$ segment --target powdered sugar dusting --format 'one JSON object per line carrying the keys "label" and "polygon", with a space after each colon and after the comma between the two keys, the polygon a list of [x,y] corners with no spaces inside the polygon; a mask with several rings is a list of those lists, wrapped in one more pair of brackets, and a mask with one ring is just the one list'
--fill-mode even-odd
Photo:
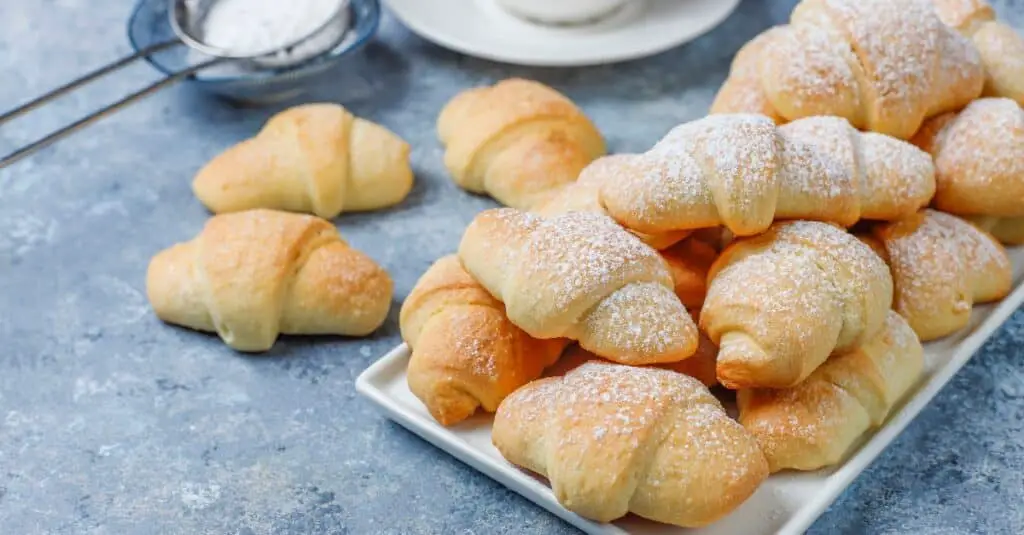
{"label": "powdered sugar dusting", "polygon": [[936,222],[928,228],[940,227],[945,228],[944,237],[954,243],[970,266],[985,272],[993,266],[997,266],[999,270],[1009,272],[1011,268],[1005,249],[997,242],[979,231],[975,227],[956,217],[939,211],[929,210],[929,221]]}
{"label": "powdered sugar dusting", "polygon": [[797,120],[779,127],[780,132],[792,143],[798,142],[815,148],[819,156],[829,161],[829,176],[835,177],[830,186],[836,198],[848,190],[859,199],[864,198],[865,184],[859,151],[859,134],[844,118],[833,116],[815,116]]}
{"label": "powdered sugar dusting", "polygon": [[[763,237],[732,244],[735,261],[727,265],[711,280],[702,320],[709,332],[743,331],[765,347],[776,349],[775,358],[791,362],[796,377],[803,375],[825,360],[836,349],[853,345],[874,334],[891,302],[892,282],[887,267],[868,247],[843,230],[830,224],[806,221],[775,224],[769,242]],[[831,345],[824,345],[823,332],[840,326]],[[723,314],[724,310],[741,310],[757,311],[740,315]],[[723,322],[734,322],[736,317],[742,318],[741,323],[726,328]]]}
{"label": "powdered sugar dusting", "polygon": [[758,389],[743,393],[753,399],[750,405],[757,408],[756,412],[741,410],[740,417],[744,427],[757,436],[766,456],[776,469],[787,468],[785,455],[795,442],[816,453],[828,447],[829,443],[835,440],[835,430],[841,426],[853,425],[854,419],[844,411],[843,402],[848,401],[848,394],[833,384],[819,380],[817,376],[812,376],[797,386],[786,389]]}
{"label": "powdered sugar dusting", "polygon": [[760,213],[768,209],[768,221],[775,206],[764,203],[775,192],[780,149],[774,123],[766,116],[750,114],[719,114],[683,124],[674,128],[647,152],[630,160],[629,165],[622,165],[603,187],[604,204],[615,218],[646,232],[694,229],[718,225],[723,218],[726,223],[745,222],[751,212]]}
{"label": "powdered sugar dusting", "polygon": [[[720,403],[700,382],[688,376],[659,368],[639,368],[591,360],[557,380],[528,385],[509,398],[507,410],[520,412],[523,418],[535,420],[539,417],[551,417],[555,421],[534,423],[534,425],[555,425],[554,432],[548,435],[558,448],[573,447],[582,453],[592,448],[625,448],[632,455],[656,444],[661,444],[669,434],[680,434],[687,439],[670,441],[675,446],[698,451],[697,457],[727,459],[721,466],[720,477],[736,479],[746,476],[758,453],[748,435],[736,432],[740,426],[728,417]],[[647,476],[649,484],[656,485],[666,475],[660,474],[657,466],[652,466]],[[631,466],[599,466],[592,469],[636,469]]]}
{"label": "powdered sugar dusting", "polygon": [[764,67],[769,90],[781,96],[789,97],[793,112],[798,116],[814,115],[817,110],[814,105],[837,97],[848,95],[858,100],[857,80],[849,62],[852,58],[849,46],[828,24],[826,20],[805,23],[795,22],[775,40],[775,50],[766,55]]}
{"label": "powdered sugar dusting", "polygon": [[[941,154],[936,155],[937,162],[951,161],[964,162],[969,160],[996,162],[1006,176],[1017,178],[1024,183],[1024,110],[1015,101],[1005,98],[983,98],[974,101],[958,114],[954,120],[947,123],[941,134]],[[993,176],[989,175],[985,179],[991,180]]]}
{"label": "powdered sugar dusting", "polygon": [[788,138],[817,148],[819,158],[829,162],[832,188],[842,189],[841,174],[834,168],[842,168],[852,183],[849,188],[856,192],[859,199],[860,217],[891,219],[914,212],[929,201],[935,189],[933,164],[929,155],[911,144],[883,134],[856,131],[845,119],[830,116],[799,119],[780,127],[780,132]]}
{"label": "powdered sugar dusting", "polygon": [[699,163],[686,148],[688,141],[682,140],[670,149],[668,143],[661,143],[660,154],[652,152],[632,158],[627,165],[620,165],[602,187],[602,196],[606,205],[618,219],[632,223],[643,230],[651,232],[665,231],[687,226],[685,221],[678,221],[680,213],[689,213],[701,206],[713,206],[713,200]]}
{"label": "powdered sugar dusting", "polygon": [[945,38],[943,54],[940,59],[940,71],[944,73],[955,72],[960,80],[970,79],[974,71],[981,67],[982,59],[978,48],[968,39],[960,34],[952,32],[942,32]]}
{"label": "powdered sugar dusting", "polygon": [[[818,262],[825,270],[843,312],[843,326],[840,337],[840,344],[852,343],[876,334],[865,330],[872,323],[870,318],[876,318],[875,327],[880,326],[884,313],[891,303],[892,281],[887,267],[870,248],[848,233],[828,224],[802,221],[781,225],[777,242],[798,244],[821,254]],[[878,298],[880,293],[886,297]]]}
{"label": "powdered sugar dusting", "polygon": [[638,356],[669,353],[678,348],[681,340],[696,340],[698,334],[690,316],[674,291],[661,284],[648,282],[627,285],[600,302],[587,314],[587,325],[593,327],[585,339],[581,338],[581,345],[595,351],[601,346],[618,348],[617,359],[626,359],[633,355]]}
{"label": "powdered sugar dusting", "polygon": [[[783,175],[779,182],[783,185],[784,195],[791,196],[801,199],[812,199],[831,202],[841,198],[851,200],[859,197],[859,192],[855,187],[854,178],[838,159],[827,157],[820,151],[815,149],[813,145],[797,141],[789,138],[783,146]],[[787,199],[780,199],[780,204]]]}
{"label": "powdered sugar dusting", "polygon": [[[973,304],[972,281],[994,270],[1008,274],[1010,270],[1009,260],[1002,246],[964,221],[954,216],[933,210],[926,210],[916,228],[888,238],[884,240],[898,289],[896,309],[911,314],[945,308],[960,312],[967,312]],[[946,303],[937,302],[941,296],[953,301]]]}
{"label": "powdered sugar dusting", "polygon": [[[835,314],[834,303],[809,290],[808,280],[827,280],[827,274],[819,268],[805,248],[789,245],[763,250],[754,257],[729,264],[717,274],[710,284],[701,320],[709,331],[715,331],[718,327],[713,320],[709,322],[708,318],[714,318],[717,307],[727,308],[747,303],[759,313],[743,316],[742,330],[757,339],[765,339],[779,332],[775,326],[782,323],[786,325],[784,335],[789,341],[788,346],[801,349],[809,347],[822,318]],[[800,322],[786,320],[798,310],[802,315],[815,320]]]}
{"label": "powdered sugar dusting", "polygon": [[[512,347],[511,339],[512,335],[510,332],[497,333],[499,340],[483,340],[482,336],[489,333],[474,332],[479,323],[470,320],[470,315],[480,313],[479,308],[474,306],[465,306],[449,312],[451,320],[445,323],[444,328],[453,331],[450,338],[456,341],[451,353],[463,357],[466,366],[472,370],[475,375],[484,377],[497,378],[497,372],[495,348],[499,346]],[[504,343],[499,339],[504,338]]]}
{"label": "powdered sugar dusting", "polygon": [[[536,223],[513,256],[514,260],[502,289],[509,319],[529,334],[538,338],[564,337],[579,340],[584,347],[606,358],[640,363],[657,362],[670,357],[679,357],[696,342],[697,334],[690,318],[674,293],[671,274],[659,254],[606,215],[589,212],[571,212],[545,219],[531,219]],[[513,212],[504,212],[503,217],[520,217]],[[535,217],[522,213],[521,217]]]}
{"label": "powdered sugar dusting", "polygon": [[690,137],[696,151],[694,155],[702,163],[706,173],[705,180],[714,180],[718,182],[716,204],[725,222],[729,223],[733,216],[743,216],[752,212],[754,203],[761,203],[776,187],[780,143],[773,122],[762,115],[716,115],[690,123],[690,132],[682,130],[676,134]]}
{"label": "powdered sugar dusting", "polygon": [[890,110],[889,117],[920,117],[919,106],[928,94],[933,70],[941,54],[940,40],[944,29],[928,0],[911,0],[896,2],[889,0],[824,0],[834,16],[850,34],[851,42],[863,68],[874,86],[874,92],[880,103],[880,108]]}
{"label": "powdered sugar dusting", "polygon": [[939,207],[956,213],[994,215],[1009,217],[1024,215],[1024,142],[1024,110],[1013,100],[1001,98],[982,98],[974,101],[957,115],[946,121],[931,141],[929,149],[933,152],[938,190],[936,200]]}
{"label": "powdered sugar dusting", "polygon": [[[597,287],[612,285],[627,272],[639,265],[660,265],[660,258],[655,250],[644,244],[640,239],[626,231],[606,215],[584,212],[572,212],[552,218],[541,220],[525,245],[527,258],[538,261],[524,261],[519,266],[523,273],[520,281],[546,281],[529,299],[551,299],[553,308],[560,311],[569,308],[573,302],[584,298]],[[662,270],[664,275],[670,279],[667,268]],[[607,296],[596,296],[596,301]]]}
{"label": "powdered sugar dusting", "polygon": [[935,192],[934,166],[929,155],[909,143],[881,134],[868,132],[861,134],[861,156],[865,169],[863,177],[865,181],[864,189],[867,193],[866,200],[873,201],[874,206],[868,205],[863,208],[866,214],[877,212],[885,205],[892,205],[887,214],[890,218],[897,216],[901,213],[910,213],[927,204]]}

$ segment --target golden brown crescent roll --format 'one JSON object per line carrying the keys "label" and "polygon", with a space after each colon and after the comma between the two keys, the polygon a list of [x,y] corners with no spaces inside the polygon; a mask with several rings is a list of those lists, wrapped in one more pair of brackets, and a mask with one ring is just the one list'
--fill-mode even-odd
{"label": "golden brown crescent roll", "polygon": [[567,343],[564,339],[539,340],[531,338],[507,319],[503,306],[466,272],[454,254],[440,259],[427,270],[418,281],[401,308],[400,321],[402,337],[410,346],[412,353],[407,372],[408,385],[413,394],[422,401],[434,418],[444,426],[453,425],[472,416],[478,408],[493,413],[505,397],[516,389],[539,377],[544,369],[556,361]]}
{"label": "golden brown crescent roll", "polygon": [[713,245],[696,234],[660,252],[667,264],[674,280],[676,294],[688,309],[698,309],[702,306],[707,290],[707,277],[710,267],[718,256],[718,252]]}
{"label": "golden brown crescent roll", "polygon": [[588,362],[561,377],[546,378],[531,383],[504,399],[496,414],[491,437],[494,444],[507,461],[547,477],[558,502],[571,511],[599,522],[610,522],[631,512],[644,518],[685,527],[705,526],[726,515],[750,497],[767,476],[767,464],[753,437],[726,414],[718,400],[698,381],[683,374],[651,367],[640,368],[608,363]]}
{"label": "golden brown crescent roll", "polygon": [[1012,218],[987,216],[969,216],[964,218],[989,233],[1003,244],[1012,245],[1019,245],[1024,244],[1024,217],[1016,217]]}
{"label": "golden brown crescent roll", "polygon": [[694,354],[698,340],[697,328],[673,289],[673,280],[664,261],[658,253],[604,215],[586,212],[575,212],[548,218],[510,208],[487,210],[478,215],[466,230],[459,247],[459,257],[467,271],[495,297],[504,302],[509,319],[533,337],[542,339],[565,338],[576,340],[586,349],[603,357],[630,364],[649,364],[682,360]]}
{"label": "golden brown crescent roll", "polygon": [[864,433],[881,425],[894,407],[920,378],[924,366],[923,348],[916,335],[903,318],[889,310],[882,330],[868,342],[850,352],[834,355],[803,382],[789,389],[759,389],[741,390],[736,394],[740,423],[756,437],[773,473],[784,469],[813,470],[839,463]]}
{"label": "golden brown crescent roll", "polygon": [[1011,26],[996,20],[996,15],[989,3],[983,0],[932,0],[941,20],[971,39],[978,51],[986,72],[984,95],[1006,97],[1024,106],[1024,38]]}
{"label": "golden brown crescent roll", "polygon": [[1013,100],[1002,98],[984,98],[972,102],[960,112],[945,114],[928,121],[912,141],[934,157],[937,188],[933,206],[943,211],[963,216],[986,216],[1015,219],[1024,217],[1024,110]]}
{"label": "golden brown crescent roll", "polygon": [[259,209],[213,216],[198,236],[187,242],[177,244],[157,254],[149,264],[146,283],[149,301],[160,320],[198,330],[216,332],[227,345],[239,351],[256,352],[270,350],[279,334],[331,334],[357,336],[370,334],[383,323],[390,308],[393,284],[388,274],[370,258],[347,245],[330,222],[311,216]]}
{"label": "golden brown crescent roll", "polygon": [[397,204],[407,196],[413,186],[413,176],[409,161],[410,145],[380,125],[356,117],[337,104],[315,103],[293,107],[272,116],[256,136],[241,142],[218,155],[199,171],[193,182],[193,192],[207,208],[216,213],[232,212],[261,208],[307,213],[330,219],[345,211],[368,211]]}
{"label": "golden brown crescent roll", "polygon": [[755,237],[736,240],[725,249],[710,269],[708,293],[700,317],[701,327],[719,347],[717,371],[719,381],[728,388],[787,388],[805,379],[834,352],[846,351],[863,343],[877,334],[892,303],[893,282],[887,267],[870,248],[842,229],[828,223],[797,221],[775,224],[768,232]]}
{"label": "golden brown crescent roll", "polygon": [[934,167],[928,154],[906,142],[875,133],[861,134],[840,118],[808,118],[779,127],[763,115],[725,114],[710,116],[675,127],[648,152],[638,155],[614,155],[598,159],[582,171],[579,182],[565,189],[557,199],[567,205],[598,207],[634,233],[657,236],[710,227],[724,226],[737,236],[755,235],[767,229],[774,220],[789,219],[821,220],[849,226],[863,218],[890,220],[909,215],[927,204],[934,193]]}
{"label": "golden brown crescent roll", "polygon": [[471,192],[488,194],[506,206],[528,210],[565,185],[575,181],[581,169],[606,151],[605,143],[597,129],[576,105],[556,90],[534,81],[512,78],[488,87],[476,87],[459,93],[441,111],[437,124],[438,135],[445,146],[445,164],[457,185]]}
{"label": "golden brown crescent roll", "polygon": [[730,75],[713,104],[712,113],[761,113],[790,121],[811,116],[838,116],[846,119],[855,127],[908,140],[928,117],[960,108],[981,94],[985,76],[977,49],[964,37],[942,23],[929,0],[802,0],[793,11],[788,25],[775,27],[757,37],[744,53],[736,56]]}
{"label": "golden brown crescent roll", "polygon": [[927,209],[903,220],[873,227],[870,239],[866,239],[890,266],[895,288],[893,308],[905,318],[922,341],[929,341],[955,332],[968,324],[973,304],[999,300],[1010,292],[1012,281],[1011,265],[1005,249],[991,236],[965,221],[955,216]]}

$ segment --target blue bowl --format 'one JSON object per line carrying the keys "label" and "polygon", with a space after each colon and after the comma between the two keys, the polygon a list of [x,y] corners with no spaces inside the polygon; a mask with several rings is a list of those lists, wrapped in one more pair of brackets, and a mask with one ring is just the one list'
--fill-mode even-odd
{"label": "blue bowl", "polygon": [[[347,62],[378,31],[381,15],[379,0],[351,0],[349,4],[351,27],[340,43],[330,50],[302,64],[285,68],[250,71],[216,72],[217,67],[201,71],[184,81],[203,91],[243,103],[252,104],[268,104],[300,96],[319,84],[335,80]],[[169,0],[139,0],[128,21],[127,32],[132,47],[137,51],[153,44],[176,39],[169,20]],[[147,63],[168,76],[201,60],[189,47],[183,45],[156,53],[146,58]]]}

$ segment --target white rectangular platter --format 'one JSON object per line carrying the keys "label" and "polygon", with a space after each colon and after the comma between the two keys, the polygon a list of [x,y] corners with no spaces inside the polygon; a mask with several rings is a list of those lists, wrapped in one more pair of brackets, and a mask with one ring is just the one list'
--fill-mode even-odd
{"label": "white rectangular platter", "polygon": [[1010,249],[1014,270],[1014,292],[997,304],[974,307],[970,327],[949,337],[926,345],[926,367],[924,376],[882,427],[863,439],[839,467],[808,473],[782,473],[771,476],[748,501],[724,519],[701,529],[683,529],[651,522],[630,515],[611,524],[599,524],[580,517],[561,507],[544,481],[510,464],[501,457],[490,441],[491,415],[480,415],[449,429],[436,422],[407,387],[406,370],[410,354],[406,345],[400,345],[363,372],[356,381],[357,390],[381,407],[388,416],[424,439],[589,534],[673,535],[776,534],[793,535],[803,533],[852,482],[898,435],[981,346],[1024,301],[1024,248]]}

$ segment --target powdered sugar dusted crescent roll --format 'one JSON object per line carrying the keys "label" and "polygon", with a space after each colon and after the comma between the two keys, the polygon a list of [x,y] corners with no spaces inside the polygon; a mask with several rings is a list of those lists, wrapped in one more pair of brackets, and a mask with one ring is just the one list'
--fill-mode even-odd
{"label": "powdered sugar dusted crescent roll", "polygon": [[1010,98],[1024,106],[1024,38],[1012,27],[996,19],[996,14],[989,3],[984,0],[932,0],[941,20],[971,39],[979,53],[986,72],[986,77],[984,91],[984,95]]}
{"label": "powdered sugar dusted crescent roll", "polygon": [[1024,217],[1015,217],[1011,218],[994,216],[969,216],[964,218],[990,234],[1004,244],[1013,245],[1019,245],[1024,244]]}
{"label": "powdered sugar dusted crescent roll", "polygon": [[912,213],[928,204],[936,192],[935,166],[927,153],[908,143],[887,135],[871,132],[858,132],[843,118],[822,116],[796,120],[780,127],[779,131],[791,141],[798,141],[813,146],[822,154],[835,161],[847,171],[856,186],[859,217],[863,219],[892,220]]}
{"label": "powdered sugar dusted crescent roll", "polygon": [[929,121],[915,137],[913,142],[932,155],[935,161],[937,189],[933,206],[943,211],[964,216],[989,216],[1003,218],[1024,218],[1024,110],[1013,100],[1001,98],[985,98],[974,101],[958,113],[945,114]]}
{"label": "powdered sugar dusted crescent roll", "polygon": [[813,470],[839,463],[860,436],[883,423],[893,408],[921,376],[924,362],[922,345],[906,321],[893,311],[889,311],[883,328],[874,338],[851,352],[834,355],[804,381],[789,389],[762,389],[740,390],[737,395],[740,423],[756,437],[767,459],[772,473],[785,469]]}
{"label": "powdered sugar dusted crescent roll", "polygon": [[794,8],[789,24],[772,28],[756,38],[756,45],[736,57],[731,73],[712,109],[713,113],[755,112],[778,116],[790,121],[811,116],[837,116],[846,119],[858,129],[877,132],[908,140],[927,118],[962,107],[981,94],[985,78],[978,51],[969,40],[941,22],[929,0],[803,0]]}
{"label": "powdered sugar dusted crescent roll", "polygon": [[1011,266],[1006,251],[993,237],[962,219],[934,210],[927,209],[900,221],[873,227],[870,238],[865,238],[890,266],[895,288],[894,309],[906,319],[922,341],[928,341],[948,335],[966,326],[974,304],[1000,299],[1010,292],[1012,281]]}
{"label": "powdered sugar dusted crescent roll", "polygon": [[507,461],[548,477],[557,500],[569,510],[588,518],[607,523],[631,512],[651,520],[687,527],[705,526],[726,515],[748,499],[767,476],[767,466],[754,438],[726,414],[718,400],[698,380],[672,371],[594,362],[589,362],[561,377],[544,379],[530,383],[504,400],[496,413],[491,439]]}
{"label": "powdered sugar dusted crescent roll", "polygon": [[711,268],[709,290],[700,318],[701,327],[719,347],[717,369],[719,381],[728,388],[787,388],[805,379],[834,352],[849,350],[867,341],[877,333],[892,302],[893,282],[885,263],[868,247],[839,227],[825,223],[799,221],[775,224],[766,234],[735,241],[729,245]]}
{"label": "powdered sugar dusted crescent roll", "polygon": [[630,364],[646,364],[677,361],[691,356],[696,349],[698,338],[696,326],[673,291],[673,279],[659,253],[603,215],[585,212],[574,212],[546,219],[513,209],[492,209],[480,213],[466,230],[459,247],[459,257],[467,271],[494,296],[505,303],[509,319],[533,337],[542,339],[567,338],[579,341],[582,347],[603,357]]}
{"label": "powdered sugar dusted crescent roll", "polygon": [[765,115],[727,114],[710,116],[675,127],[647,152],[637,155],[619,154],[598,159],[584,169],[577,183],[563,191],[551,202],[595,212],[604,211],[625,227],[642,235],[655,237],[722,225],[738,236],[761,234],[776,220],[795,219],[827,221],[849,227],[862,218],[892,220],[913,213],[928,203],[934,193],[934,167],[928,154],[906,142],[878,134],[862,134],[841,118],[808,118],[778,127]]}

